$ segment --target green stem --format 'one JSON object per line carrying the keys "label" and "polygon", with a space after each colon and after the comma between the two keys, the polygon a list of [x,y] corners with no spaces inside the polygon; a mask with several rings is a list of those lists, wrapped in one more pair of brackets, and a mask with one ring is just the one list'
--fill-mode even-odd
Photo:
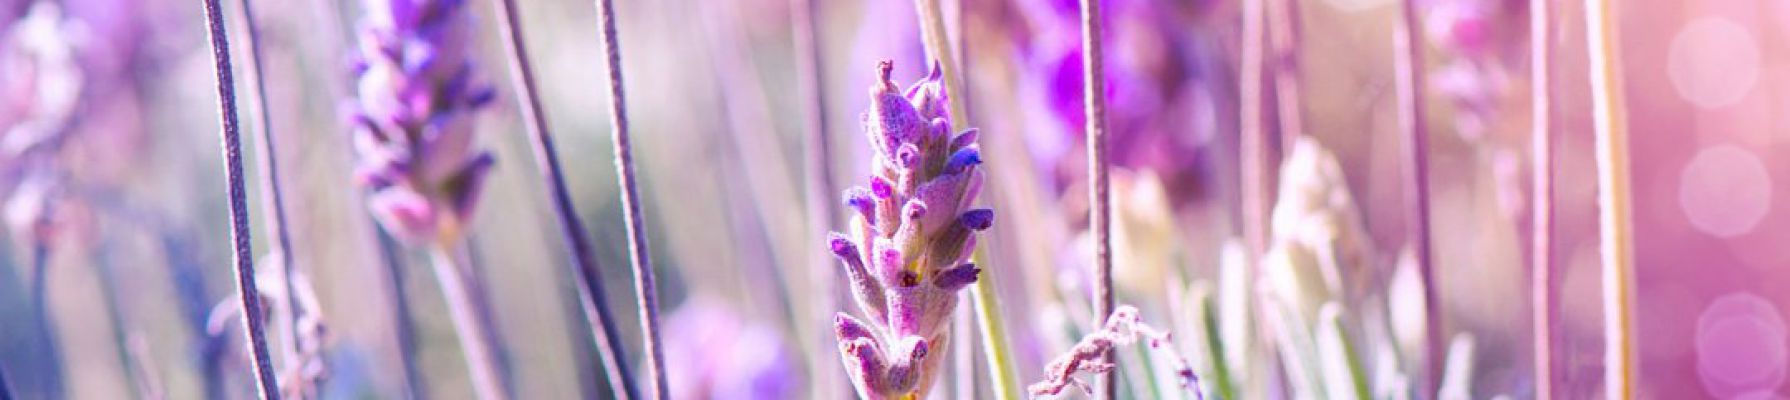
{"label": "green stem", "polygon": [[1618,32],[1612,0],[1586,0],[1587,31],[1598,175],[1597,179],[1604,294],[1605,346],[1605,375],[1606,393],[1609,399],[1626,399],[1635,396],[1636,355],[1634,330],[1635,276],[1633,265],[1631,209],[1629,179],[1628,142],[1620,65]]}
{"label": "green stem", "polygon": [[[971,291],[983,343],[992,382],[992,388],[996,399],[1009,400],[1016,399],[1012,389],[1017,387],[1010,350],[1006,339],[1007,335],[994,287],[994,276],[991,269],[986,269]],[[977,265],[987,265],[985,252],[978,249],[974,255]]]}
{"label": "green stem", "polygon": [[[996,269],[989,267],[986,252],[978,247],[973,256],[975,263],[985,268],[970,292],[977,315],[992,380],[992,388],[996,399],[1007,400],[1017,399],[1013,388],[1017,387],[1010,350],[1006,341],[1004,322],[995,292]],[[968,114],[962,97],[965,92],[953,52],[948,44],[944,20],[938,0],[916,0],[917,13],[927,53],[938,63],[948,95],[959,100],[947,102],[952,116],[951,120],[953,132],[966,129]]]}

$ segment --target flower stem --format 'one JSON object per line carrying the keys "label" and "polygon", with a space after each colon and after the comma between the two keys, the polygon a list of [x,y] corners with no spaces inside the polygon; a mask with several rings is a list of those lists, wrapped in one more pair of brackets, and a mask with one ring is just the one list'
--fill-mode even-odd
{"label": "flower stem", "polygon": [[625,348],[609,305],[601,274],[601,266],[589,244],[587,231],[581,222],[565,181],[560,163],[538,95],[537,85],[520,26],[519,13],[514,0],[493,0],[509,60],[508,64],[519,107],[525,116],[524,125],[528,132],[537,169],[549,191],[566,246],[571,250],[577,290],[581,306],[612,388],[611,396],[620,399],[638,398],[638,390],[628,368]]}
{"label": "flower stem", "polygon": [[632,267],[636,280],[637,298],[645,346],[647,350],[646,363],[653,374],[653,384],[647,398],[658,399],[669,399],[668,386],[661,346],[656,284],[641,210],[638,187],[632,157],[619,43],[612,0],[597,0],[600,27],[608,68],[608,88],[610,92],[611,131],[623,208],[626,212],[624,221],[628,233]]}
{"label": "flower stem", "polygon": [[[1273,178],[1269,157],[1269,142],[1266,130],[1264,91],[1266,87],[1266,13],[1264,1],[1244,1],[1240,8],[1242,29],[1238,98],[1239,104],[1239,204],[1241,232],[1246,249],[1247,268],[1242,271],[1244,287],[1252,287],[1262,274],[1261,261],[1265,258],[1269,245],[1269,209],[1272,197]],[[1237,367],[1238,393],[1264,395],[1268,376],[1275,368],[1274,346],[1259,346],[1246,343]],[[1274,343],[1275,334],[1269,318],[1263,312],[1250,312],[1246,323],[1258,336],[1253,343]],[[1252,294],[1242,298],[1259,297]],[[1254,304],[1265,304],[1258,300]]]}
{"label": "flower stem", "polygon": [[[996,269],[986,267],[970,292],[977,314],[992,380],[991,385],[996,399],[1006,400],[1017,399],[1015,390],[1018,385],[1004,327],[1004,321],[996,293]],[[948,42],[944,20],[938,0],[915,0],[922,35],[927,52],[939,65],[947,93],[953,97],[965,92],[952,49]],[[951,114],[952,132],[960,132],[966,128],[969,117],[965,102],[959,98],[948,102]],[[986,251],[980,245],[973,253],[974,262],[978,265],[988,266]]]}
{"label": "flower stem", "polygon": [[48,302],[48,270],[50,250],[45,238],[38,235],[31,245],[32,280],[29,288],[32,301],[32,316],[36,330],[38,351],[44,362],[41,375],[44,383],[44,392],[47,397],[61,397],[64,393],[62,358],[57,330],[49,315]]}
{"label": "flower stem", "polygon": [[1553,155],[1550,131],[1551,113],[1550,25],[1552,2],[1548,0],[1530,0],[1532,127],[1532,210],[1531,262],[1534,357],[1534,379],[1536,383],[1536,399],[1546,400],[1552,397],[1553,369],[1553,322],[1555,317],[1552,257],[1553,203],[1552,159]]}
{"label": "flower stem", "polygon": [[1621,71],[1619,67],[1618,34],[1612,2],[1605,0],[1586,0],[1587,29],[1598,176],[1599,228],[1603,270],[1605,337],[1605,381],[1607,399],[1625,399],[1634,397],[1636,363],[1633,308],[1635,279],[1633,265],[1628,146]]}
{"label": "flower stem", "polygon": [[1437,294],[1437,282],[1430,240],[1430,205],[1428,171],[1428,135],[1424,95],[1427,82],[1424,76],[1424,43],[1421,36],[1416,0],[1402,0],[1402,21],[1395,41],[1402,130],[1408,141],[1406,148],[1406,170],[1409,236],[1423,284],[1423,302],[1426,315],[1424,371],[1422,393],[1436,394],[1440,387],[1445,348],[1442,343],[1441,316]]}
{"label": "flower stem", "polygon": [[[815,32],[817,25],[817,4],[812,0],[790,0],[790,6],[797,86],[804,118],[806,169],[806,198],[810,238],[824,237],[837,222],[832,200],[837,190],[832,183],[830,141],[826,131],[824,81],[819,44]],[[832,283],[839,279],[839,271],[825,248],[813,248],[807,251],[809,255],[809,283],[818,288],[819,294],[810,297],[815,321],[825,321],[839,302],[839,292]],[[808,353],[814,393],[818,395],[828,395],[840,392],[835,383],[842,381],[839,367],[835,368],[830,348],[832,333],[825,329],[814,329],[816,347],[804,350]],[[824,247],[822,240],[806,240],[811,246]]]}
{"label": "flower stem", "polygon": [[500,368],[497,352],[498,344],[490,323],[486,318],[489,314],[486,309],[487,305],[472,286],[467,260],[459,244],[439,244],[430,249],[433,268],[443,294],[465,358],[475,393],[481,400],[499,400],[508,398]]}
{"label": "flower stem", "polygon": [[[378,261],[386,273],[385,279],[388,286],[394,327],[393,334],[401,367],[404,396],[408,399],[425,399],[429,398],[427,389],[421,380],[422,375],[416,363],[418,348],[416,337],[416,319],[413,314],[406,285],[407,279],[406,269],[398,254],[397,246],[390,238],[380,231],[373,229],[372,245],[376,247],[380,259]],[[375,223],[369,216],[366,222]]]}
{"label": "flower stem", "polygon": [[[1095,243],[1094,259],[1095,275],[1094,299],[1095,317],[1092,326],[1100,327],[1114,310],[1114,296],[1112,283],[1111,234],[1109,180],[1109,166],[1107,160],[1107,142],[1105,120],[1103,59],[1101,36],[1102,17],[1100,0],[1081,0],[1081,24],[1084,93],[1089,175],[1089,220]],[[1108,370],[1099,374],[1096,380],[1096,398],[1109,399],[1116,397],[1117,389],[1114,370]],[[1111,364],[1113,355],[1109,352],[1102,356],[1102,362]]]}
{"label": "flower stem", "polygon": [[1273,0],[1266,5],[1268,21],[1265,25],[1274,60],[1272,64],[1279,129],[1282,146],[1290,147],[1297,136],[1304,134],[1301,89],[1299,82],[1298,48],[1299,42],[1299,3],[1294,0]]}
{"label": "flower stem", "polygon": [[245,39],[247,55],[243,58],[245,80],[249,82],[252,95],[246,97],[245,102],[257,133],[254,137],[259,155],[257,162],[258,177],[264,208],[268,218],[267,233],[273,239],[271,253],[278,257],[280,277],[286,295],[273,298],[276,309],[285,310],[275,323],[284,340],[280,349],[283,361],[288,368],[297,368],[299,334],[296,320],[299,314],[292,297],[295,292],[290,279],[296,270],[292,252],[288,222],[278,169],[276,139],[272,131],[259,34],[251,0],[236,0],[239,24],[238,28]]}
{"label": "flower stem", "polygon": [[231,59],[220,0],[204,0],[203,4],[213,56],[218,96],[221,128],[220,132],[225,168],[237,291],[244,317],[245,333],[260,394],[263,399],[276,400],[281,397],[265,339],[264,314],[260,295],[255,285],[255,273],[243,170],[243,166]]}

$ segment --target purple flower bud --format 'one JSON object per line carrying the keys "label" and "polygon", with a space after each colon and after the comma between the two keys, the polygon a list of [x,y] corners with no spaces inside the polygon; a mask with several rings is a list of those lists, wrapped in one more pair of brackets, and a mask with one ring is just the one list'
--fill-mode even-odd
{"label": "purple flower bud", "polygon": [[881,356],[874,339],[865,337],[850,339],[840,339],[840,351],[847,367],[847,371],[855,382],[864,383],[857,387],[860,397],[868,399],[881,397],[872,397],[872,394],[881,394],[885,389],[881,383],[881,377],[886,376],[886,365]]}
{"label": "purple flower bud", "polygon": [[953,137],[951,144],[951,148],[958,149],[966,147],[975,144],[979,137],[979,129],[975,128],[969,128]]}
{"label": "purple flower bud", "polygon": [[833,233],[830,235],[829,246],[833,252],[845,265],[848,279],[851,284],[850,288],[854,299],[865,312],[874,318],[879,319],[884,318],[886,311],[886,305],[883,301],[883,291],[880,285],[870,276],[857,247],[852,241],[843,234]]}
{"label": "purple flower bud", "polygon": [[385,229],[409,240],[436,240],[467,224],[479,199],[483,184],[496,159],[473,145],[475,124],[469,112],[494,98],[494,90],[475,79],[469,49],[474,24],[463,0],[366,0],[365,20],[356,42],[359,48],[351,68],[356,77],[354,118],[357,182],[374,190],[369,204]]}
{"label": "purple flower bud", "polygon": [[855,318],[845,313],[837,313],[835,316],[835,328],[836,336],[842,340],[850,340],[874,338],[875,335],[864,325]]}
{"label": "purple flower bud", "polygon": [[871,193],[878,199],[889,199],[893,197],[894,192],[891,183],[886,179],[882,177],[872,177],[870,180]]}
{"label": "purple flower bud", "polygon": [[964,264],[941,271],[934,280],[934,285],[941,289],[948,291],[955,291],[977,281],[980,270],[975,264]]}
{"label": "purple flower bud", "polygon": [[960,223],[965,227],[977,231],[982,231],[991,227],[994,217],[993,209],[974,209],[963,213],[959,218]]}
{"label": "purple flower bud", "polygon": [[905,392],[915,389],[921,378],[921,369],[929,348],[927,341],[916,336],[903,337],[891,353],[891,365],[889,365],[884,389],[898,393]]}
{"label": "purple flower bud", "polygon": [[834,255],[842,260],[850,263],[859,261],[860,257],[857,247],[850,239],[843,234],[835,232],[830,234],[829,241],[829,246]]}
{"label": "purple flower bud", "polygon": [[969,169],[982,163],[979,147],[974,144],[961,148],[952,154],[945,167],[945,174],[957,174],[962,173]]}
{"label": "purple flower bud", "polygon": [[876,203],[870,190],[860,187],[854,187],[846,191],[844,197],[844,203],[859,213],[865,220],[869,224],[874,226],[876,222]]}

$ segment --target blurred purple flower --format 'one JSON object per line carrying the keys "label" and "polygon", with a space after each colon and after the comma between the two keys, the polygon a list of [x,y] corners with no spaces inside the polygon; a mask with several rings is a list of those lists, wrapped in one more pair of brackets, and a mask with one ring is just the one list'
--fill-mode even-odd
{"label": "blurred purple flower", "polygon": [[671,399],[781,399],[794,397],[801,385],[791,349],[773,327],[749,323],[719,300],[697,296],[668,316],[665,348]]}
{"label": "blurred purple flower", "polygon": [[[1206,54],[1190,34],[1184,7],[1200,9],[1201,5],[1176,6],[1149,0],[1103,0],[1107,21],[1104,56],[1110,160],[1120,168],[1153,170],[1175,188],[1197,189],[1203,161],[1199,154],[1203,144],[1215,133],[1217,109],[1202,77]],[[1083,132],[1085,125],[1083,70],[1078,3],[1058,0],[1047,2],[1021,2],[1017,5],[1034,29],[1019,39],[1024,97],[1041,103],[1022,108],[1043,114],[1028,119],[1027,141],[1040,166],[1054,174],[1060,190],[1080,178],[1087,170],[1083,158],[1072,156],[1084,148]],[[1177,202],[1188,200],[1197,191],[1171,193]]]}
{"label": "blurred purple flower", "polygon": [[359,36],[359,62],[356,67],[358,103],[353,119],[355,148],[360,158],[355,179],[372,191],[369,206],[384,229],[408,241],[456,239],[476,205],[483,181],[495,158],[488,152],[474,148],[473,111],[490,102],[494,95],[491,87],[474,79],[470,57],[471,17],[463,0],[365,0],[367,11]]}
{"label": "blurred purple flower", "polygon": [[1527,29],[1524,12],[1526,2],[1505,0],[1429,0],[1424,9],[1424,28],[1429,38],[1446,58],[1432,81],[1433,89],[1456,108],[1455,131],[1465,139],[1476,140],[1491,131],[1511,85],[1513,62],[1521,62]]}
{"label": "blurred purple flower", "polygon": [[828,246],[845,266],[854,298],[871,323],[867,324],[845,313],[837,314],[835,327],[844,364],[861,398],[872,400],[925,396],[939,374],[949,338],[947,327],[958,298],[957,291],[976,281],[980,270],[968,261],[975,245],[974,232],[988,229],[993,223],[993,210],[970,208],[982,185],[981,158],[975,129],[953,134],[940,70],[935,66],[928,77],[902,93],[890,78],[893,64],[886,61],[878,64],[879,82],[870,86],[871,108],[863,121],[873,155],[869,188],[848,189],[845,203],[856,211],[850,234],[833,233]]}

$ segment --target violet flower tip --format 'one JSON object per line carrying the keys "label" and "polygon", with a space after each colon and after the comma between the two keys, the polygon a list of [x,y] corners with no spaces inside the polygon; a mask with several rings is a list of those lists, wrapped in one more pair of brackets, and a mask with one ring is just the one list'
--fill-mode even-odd
{"label": "violet flower tip", "polygon": [[893,197],[893,188],[891,183],[887,180],[879,176],[873,176],[870,181],[871,188],[871,192],[876,198],[883,199],[887,199]]}
{"label": "violet flower tip", "polygon": [[835,232],[830,232],[828,240],[829,247],[835,256],[848,259],[857,257],[858,253],[856,246],[849,237],[841,233]]}
{"label": "violet flower tip", "polygon": [[975,166],[982,164],[982,160],[978,146],[972,144],[962,148],[953,153],[948,161],[945,169],[947,173],[954,174],[961,173]]}
{"label": "violet flower tip", "polygon": [[977,231],[982,231],[991,227],[994,219],[994,213],[992,209],[983,208],[981,209],[974,209],[964,212],[960,217],[960,223],[967,228]]}

